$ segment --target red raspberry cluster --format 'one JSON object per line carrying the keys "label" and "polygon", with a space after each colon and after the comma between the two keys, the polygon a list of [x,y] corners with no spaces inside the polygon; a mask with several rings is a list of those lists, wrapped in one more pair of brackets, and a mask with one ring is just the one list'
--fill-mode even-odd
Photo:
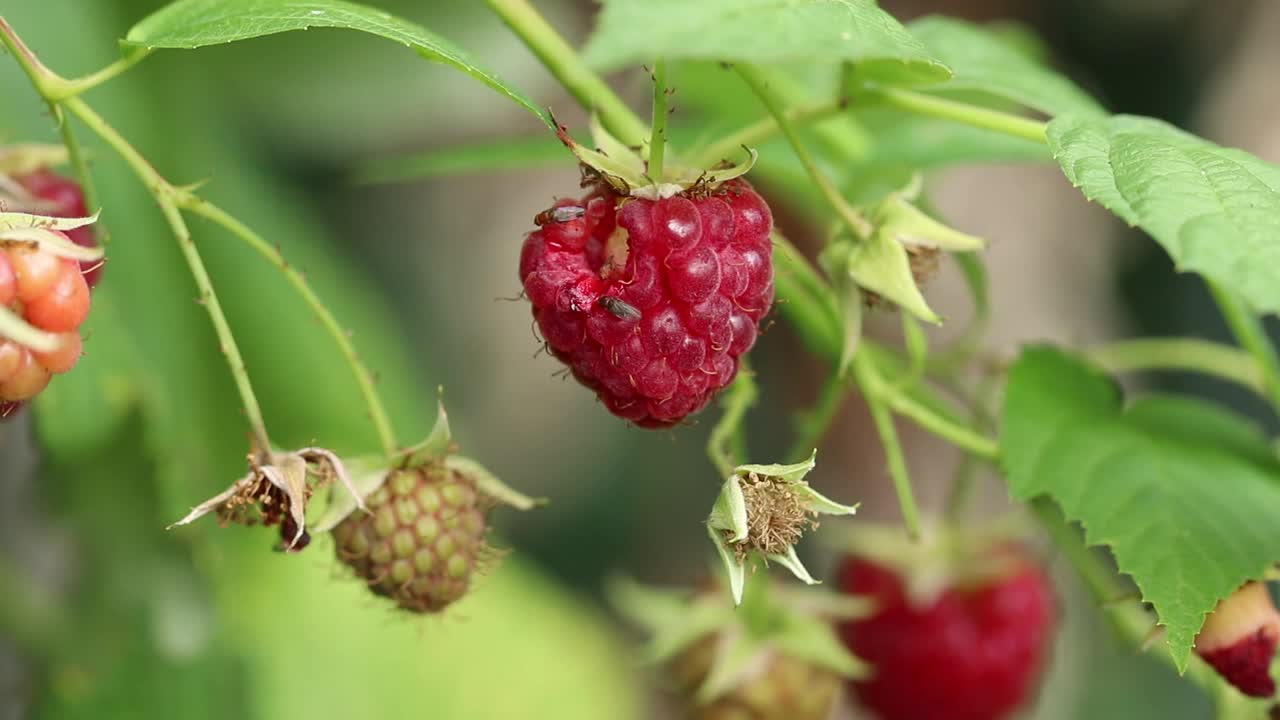
{"label": "red raspberry cluster", "polygon": [[649,429],[670,426],[701,409],[736,376],[740,358],[756,341],[759,322],[770,309],[774,296],[770,233],[773,219],[766,203],[744,180],[730,180],[711,192],[653,200],[621,196],[604,189],[579,200],[563,200],[535,219],[541,227],[526,238],[520,260],[520,277],[538,326],[551,352],[569,367],[576,379],[594,391],[612,413]]}
{"label": "red raspberry cluster", "polygon": [[[58,335],[62,343],[56,350],[46,353],[36,352],[0,336],[0,419],[8,417],[47,386],[53,375],[67,372],[75,366],[83,352],[79,328],[90,310],[90,288],[96,283],[101,269],[98,262],[81,263],[59,257],[30,243],[0,241],[0,304],[21,316],[34,327]],[[83,217],[88,214],[83,194],[76,183],[45,169],[15,179],[41,203],[21,210],[57,217]],[[92,228],[86,226],[60,234],[76,244],[87,247],[97,246]]]}

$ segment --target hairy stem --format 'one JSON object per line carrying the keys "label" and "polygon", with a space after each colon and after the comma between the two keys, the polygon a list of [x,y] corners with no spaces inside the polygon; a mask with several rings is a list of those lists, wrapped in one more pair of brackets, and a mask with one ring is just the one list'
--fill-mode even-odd
{"label": "hairy stem", "polygon": [[[90,214],[99,212],[102,208],[99,196],[80,143],[66,115],[57,103],[49,101],[48,106],[58,125],[61,138],[68,153],[68,158],[77,181],[80,186],[85,199],[86,206]],[[95,225],[97,236],[103,245],[110,243],[110,235],[108,229],[100,219]]]}
{"label": "hairy stem", "polygon": [[608,86],[604,81],[584,64],[576,52],[528,0],[486,0],[489,7],[499,16],[565,87],[583,107],[598,114],[605,128],[627,145],[639,146],[648,135],[646,126]]}
{"label": "hairy stem", "polygon": [[808,457],[809,453],[820,444],[838,413],[843,406],[847,391],[846,378],[833,372],[825,381],[815,405],[798,420],[796,438],[785,457],[787,462],[798,462]]}
{"label": "hairy stem", "polygon": [[666,61],[660,58],[656,61],[653,71],[653,82],[654,88],[653,97],[651,131],[649,144],[648,173],[653,182],[659,184],[663,182],[664,159],[666,143],[666,131],[668,115],[668,98],[666,84]]}
{"label": "hairy stem", "polygon": [[1260,320],[1248,310],[1235,294],[1214,282],[1206,280],[1207,285],[1229,328],[1243,349],[1251,354],[1257,365],[1257,370],[1260,374],[1262,390],[1270,402],[1275,411],[1280,412],[1280,360]]}
{"label": "hairy stem", "polygon": [[882,88],[868,91],[862,97],[917,114],[949,120],[1043,144],[1047,143],[1045,123],[1016,115],[912,91],[893,88]]}
{"label": "hairy stem", "polygon": [[55,103],[82,94],[119,76],[139,63],[151,54],[152,49],[137,47],[129,50],[124,56],[98,71],[82,77],[73,79],[56,78],[48,83],[44,94],[49,101]]}
{"label": "hairy stem", "polygon": [[258,450],[269,453],[271,446],[260,406],[247,373],[244,361],[201,257],[175,201],[176,191],[133,146],[100,116],[79,98],[70,98],[61,102],[61,106],[78,118],[123,158],[156,200],[177,241],[200,294],[200,301],[206,309],[236,385]]}
{"label": "hairy stem", "polygon": [[737,65],[737,71],[772,116],[781,131],[792,147],[793,151],[826,201],[858,238],[869,238],[873,231],[871,224],[854,208],[848,203],[833,183],[820,168],[800,139],[787,117],[781,102],[762,73],[751,65]]}
{"label": "hairy stem", "polygon": [[723,415],[711,431],[706,452],[722,478],[727,478],[732,474],[734,467],[745,462],[746,456],[744,425],[745,412],[756,402],[758,393],[754,378],[749,368],[744,365],[740,370],[735,380],[725,393],[721,401],[724,410]]}
{"label": "hairy stem", "polygon": [[303,274],[285,260],[279,248],[272,245],[241,221],[209,202],[190,193],[182,193],[177,200],[183,209],[218,224],[240,239],[280,271],[290,285],[316,315],[343,355],[351,370],[359,387],[385,455],[389,457],[395,453],[398,446],[388,414],[377,392],[372,374],[360,358],[348,332],[344,330],[332,313],[310,286]]}
{"label": "hairy stem", "polygon": [[1248,353],[1230,346],[1194,338],[1143,338],[1115,342],[1086,349],[1085,354],[1090,360],[1110,373],[1153,370],[1190,371],[1199,372],[1232,382],[1258,393],[1265,392],[1263,372],[1258,362]]}
{"label": "hairy stem", "polygon": [[[742,147],[757,145],[774,137],[779,131],[779,125],[773,117],[769,116],[729,134],[700,151],[692,163],[694,167],[710,167],[728,158]],[[837,115],[843,108],[841,103],[832,102],[819,105],[788,108],[785,113],[787,120],[792,126],[801,127]]]}
{"label": "hairy stem", "polygon": [[908,536],[914,541],[920,538],[920,524],[918,508],[901,444],[897,433],[892,414],[881,396],[868,390],[880,381],[872,379],[876,374],[867,353],[861,352],[854,356],[852,367],[854,378],[864,390],[864,397],[885,452],[888,470],[892,479]]}

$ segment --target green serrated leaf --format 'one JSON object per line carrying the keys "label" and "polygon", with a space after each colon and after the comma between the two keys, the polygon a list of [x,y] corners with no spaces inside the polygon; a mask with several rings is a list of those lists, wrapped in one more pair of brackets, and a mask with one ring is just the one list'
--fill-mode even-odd
{"label": "green serrated leaf", "polygon": [[448,40],[422,27],[377,9],[343,0],[177,0],[140,21],[127,34],[124,44],[152,48],[192,49],[290,31],[314,28],[334,28],[361,31],[402,44],[429,60],[449,65],[482,82],[525,108],[549,125],[549,120],[533,101],[489,70],[479,65],[464,51]]}
{"label": "green serrated leaf", "polygon": [[1044,495],[1056,501],[1069,519],[1082,523],[1089,544],[1110,546],[1120,571],[1132,576],[1145,601],[1154,605],[1176,665],[1184,670],[1203,619],[1218,601],[1280,559],[1280,464],[1260,457],[1258,436],[1241,420],[1218,407],[1193,399],[1148,398],[1125,410],[1118,387],[1105,376],[1058,350],[1041,347],[1026,350],[1011,370],[1002,417],[1002,451],[1012,494],[1021,501]]}
{"label": "green serrated leaf", "polygon": [[892,84],[934,83],[950,77],[947,67],[935,58],[894,18],[877,7],[874,0],[721,0],[606,0],[596,29],[584,50],[588,62],[603,69],[650,62],[656,57],[748,62],[762,64],[793,61],[854,62],[863,79]]}
{"label": "green serrated leaf", "polygon": [[1151,235],[1164,247],[1180,270],[1201,273],[1212,281],[1233,289],[1258,312],[1280,313],[1280,167],[1239,150],[1224,148],[1155,119],[1131,116],[1089,118],[1073,115],[1051,121],[1047,135],[1051,149],[1067,178],[1087,196]]}
{"label": "green serrated leaf", "polygon": [[954,76],[944,84],[929,91],[976,91],[1026,106],[1052,116],[1067,113],[1091,117],[1101,116],[1106,112],[1095,100],[1064,76],[1046,67],[1004,41],[998,33],[978,25],[951,18],[931,16],[910,23],[908,29],[929,51],[952,69]]}

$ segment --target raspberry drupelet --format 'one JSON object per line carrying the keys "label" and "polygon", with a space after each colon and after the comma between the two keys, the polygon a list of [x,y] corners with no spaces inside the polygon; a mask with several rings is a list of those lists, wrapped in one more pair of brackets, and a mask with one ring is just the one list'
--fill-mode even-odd
{"label": "raspberry drupelet", "polygon": [[526,238],[520,258],[520,278],[541,334],[551,352],[568,366],[578,381],[595,391],[610,412],[645,428],[669,427],[701,409],[737,375],[740,357],[756,343],[759,321],[770,310],[774,296],[771,242],[772,216],[766,203],[744,179],[732,179],[707,192],[687,192],[656,200],[621,195],[604,187],[579,200],[563,200],[535,219],[542,226]]}

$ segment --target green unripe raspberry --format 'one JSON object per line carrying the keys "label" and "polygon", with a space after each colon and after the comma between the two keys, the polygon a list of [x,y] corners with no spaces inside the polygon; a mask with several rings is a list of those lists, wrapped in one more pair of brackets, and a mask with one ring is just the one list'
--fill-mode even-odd
{"label": "green unripe raspberry", "polygon": [[834,672],[776,651],[744,675],[732,689],[708,703],[702,704],[691,698],[709,674],[715,656],[718,637],[710,636],[689,647],[674,659],[670,669],[683,694],[690,698],[688,712],[689,720],[825,720],[831,716],[844,680]]}
{"label": "green unripe raspberry", "polygon": [[333,529],[337,556],[367,582],[374,593],[393,599],[400,607],[415,612],[437,612],[466,594],[474,577],[491,552],[484,539],[489,502],[477,489],[473,479],[435,463],[421,467],[391,471],[383,485],[365,499],[369,512],[354,512]]}

